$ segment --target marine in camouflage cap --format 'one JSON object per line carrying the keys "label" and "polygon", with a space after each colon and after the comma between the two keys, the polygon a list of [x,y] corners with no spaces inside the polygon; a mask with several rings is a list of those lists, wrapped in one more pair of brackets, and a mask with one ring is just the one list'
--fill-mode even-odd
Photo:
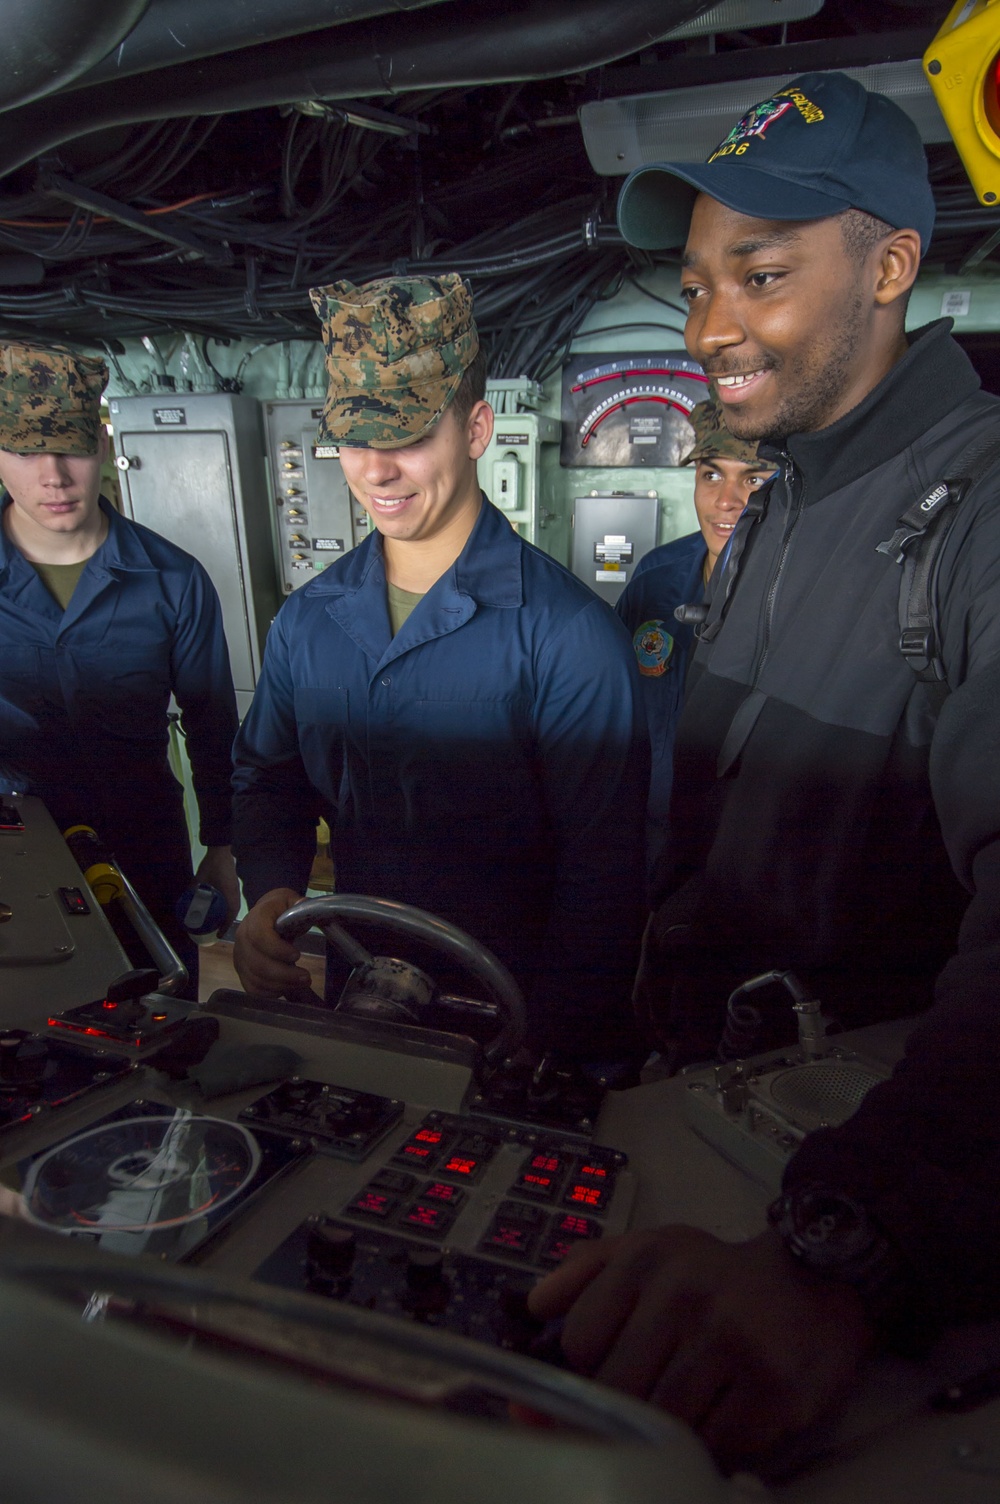
{"label": "marine in camouflage cap", "polygon": [[756,443],[739,439],[730,432],[725,423],[721,405],[714,397],[697,404],[688,417],[695,434],[695,444],[684,460],[685,465],[703,459],[718,458],[733,459],[745,465],[756,465],[760,463]]}
{"label": "marine in camouflage cap", "polygon": [[91,457],[98,453],[101,428],[100,401],[110,373],[104,361],[61,349],[46,348],[20,343],[0,344],[0,449],[19,454],[53,453]]}
{"label": "marine in camouflage cap", "polygon": [[453,399],[464,374],[479,351],[479,338],[473,318],[471,293],[460,275],[452,273],[439,277],[391,277],[357,286],[347,280],[310,291],[310,298],[321,321],[329,388],[316,442],[387,449],[402,448],[428,435]]}

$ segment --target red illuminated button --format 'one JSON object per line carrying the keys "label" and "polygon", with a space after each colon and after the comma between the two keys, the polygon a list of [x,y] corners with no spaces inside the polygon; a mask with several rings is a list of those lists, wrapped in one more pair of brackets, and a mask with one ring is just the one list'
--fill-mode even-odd
{"label": "red illuminated button", "polygon": [[600,1185],[572,1181],[569,1186],[563,1198],[563,1204],[572,1207],[586,1208],[593,1211],[603,1210],[609,1198],[609,1191]]}
{"label": "red illuminated button", "polygon": [[453,1141],[454,1135],[436,1126],[426,1125],[421,1127],[403,1144],[394,1157],[398,1163],[403,1163],[426,1170],[434,1167],[443,1149],[448,1147]]}
{"label": "red illuminated button", "polygon": [[609,1187],[613,1185],[614,1179],[614,1173],[601,1163],[584,1161],[579,1167],[574,1178],[582,1182]]}
{"label": "red illuminated button", "polygon": [[447,1230],[453,1219],[453,1213],[450,1207],[438,1204],[428,1204],[422,1201],[410,1208],[401,1220],[405,1224],[437,1233]]}
{"label": "red illuminated button", "polygon": [[445,1203],[455,1209],[465,1199],[463,1194],[456,1186],[442,1182],[432,1182],[425,1187],[422,1192],[422,1199]]}
{"label": "red illuminated button", "polygon": [[480,1163],[479,1159],[469,1156],[456,1154],[449,1157],[440,1167],[439,1173],[453,1175],[466,1179],[476,1178]]}
{"label": "red illuminated button", "polygon": [[576,1240],[587,1238],[595,1238],[601,1236],[602,1230],[601,1225],[589,1218],[571,1214],[566,1214],[555,1218],[555,1229],[556,1234]]}
{"label": "red illuminated button", "polygon": [[563,1161],[558,1155],[542,1152],[532,1156],[528,1163],[528,1170],[555,1176],[562,1172],[564,1165]]}
{"label": "red illuminated button", "polygon": [[560,1264],[564,1259],[579,1239],[554,1237],[544,1244],[539,1254],[539,1261],[545,1264],[553,1266]]}
{"label": "red illuminated button", "polygon": [[487,1232],[480,1245],[484,1250],[526,1257],[534,1237],[532,1229],[520,1222],[510,1222],[498,1219]]}
{"label": "red illuminated button", "polygon": [[559,1183],[557,1178],[551,1174],[539,1172],[530,1169],[523,1172],[514,1183],[513,1189],[542,1200],[552,1200]]}
{"label": "red illuminated button", "polygon": [[397,1199],[375,1190],[367,1189],[360,1193],[347,1207],[347,1212],[384,1219],[390,1217],[399,1204]]}
{"label": "red illuminated button", "polygon": [[409,1142],[403,1146],[396,1157],[404,1162],[427,1168],[434,1164],[438,1156],[434,1149],[424,1144]]}

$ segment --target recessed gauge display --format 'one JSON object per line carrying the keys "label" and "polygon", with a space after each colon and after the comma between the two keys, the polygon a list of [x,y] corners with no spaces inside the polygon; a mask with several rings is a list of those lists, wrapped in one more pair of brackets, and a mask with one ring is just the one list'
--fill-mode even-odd
{"label": "recessed gauge display", "polygon": [[55,1232],[88,1239],[118,1252],[152,1252],[171,1259],[182,1258],[217,1230],[251,1195],[308,1154],[308,1144],[262,1130],[251,1131],[240,1124],[147,1102],[136,1102],[39,1154],[22,1167],[21,1210],[28,1219]]}
{"label": "recessed gauge display", "polygon": [[614,356],[578,354],[563,367],[561,465],[573,468],[598,467],[675,467],[680,465],[695,439],[687,417],[694,405],[708,395],[707,379],[701,367],[683,352],[641,353]]}

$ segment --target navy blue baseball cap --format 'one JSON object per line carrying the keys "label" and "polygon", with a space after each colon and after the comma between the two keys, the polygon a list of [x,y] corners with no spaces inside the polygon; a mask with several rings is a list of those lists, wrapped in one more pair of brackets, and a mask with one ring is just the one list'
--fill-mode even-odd
{"label": "navy blue baseball cap", "polygon": [[922,252],[928,247],[936,214],[925,154],[916,126],[896,104],[839,72],[805,74],[754,106],[740,119],[704,164],[656,163],[633,170],[621,189],[616,213],[624,240],[641,249],[668,249],[684,244],[695,194],[704,193],[740,213],[761,219],[802,221],[835,215],[850,208],[866,211],[898,229],[911,228],[919,232]]}

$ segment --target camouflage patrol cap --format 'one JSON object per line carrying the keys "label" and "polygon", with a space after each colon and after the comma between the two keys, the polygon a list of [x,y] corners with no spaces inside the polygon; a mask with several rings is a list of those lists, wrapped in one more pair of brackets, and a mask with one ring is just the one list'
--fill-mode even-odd
{"label": "camouflage patrol cap", "polygon": [[453,273],[438,277],[390,277],[357,286],[347,280],[310,291],[310,298],[321,321],[329,388],[325,407],[316,442],[389,449],[404,447],[427,435],[450,404],[466,370],[478,354],[479,340],[472,314],[472,295],[461,277]]}
{"label": "camouflage patrol cap", "polygon": [[91,457],[98,453],[101,424],[99,403],[109,375],[105,361],[64,350],[15,343],[0,345],[0,449],[19,454],[54,453]]}
{"label": "camouflage patrol cap", "polygon": [[747,465],[760,464],[756,443],[744,441],[731,434],[725,423],[722,408],[716,399],[711,398],[697,404],[688,417],[695,433],[695,443],[683,463],[690,464],[702,459],[717,458],[733,459]]}

